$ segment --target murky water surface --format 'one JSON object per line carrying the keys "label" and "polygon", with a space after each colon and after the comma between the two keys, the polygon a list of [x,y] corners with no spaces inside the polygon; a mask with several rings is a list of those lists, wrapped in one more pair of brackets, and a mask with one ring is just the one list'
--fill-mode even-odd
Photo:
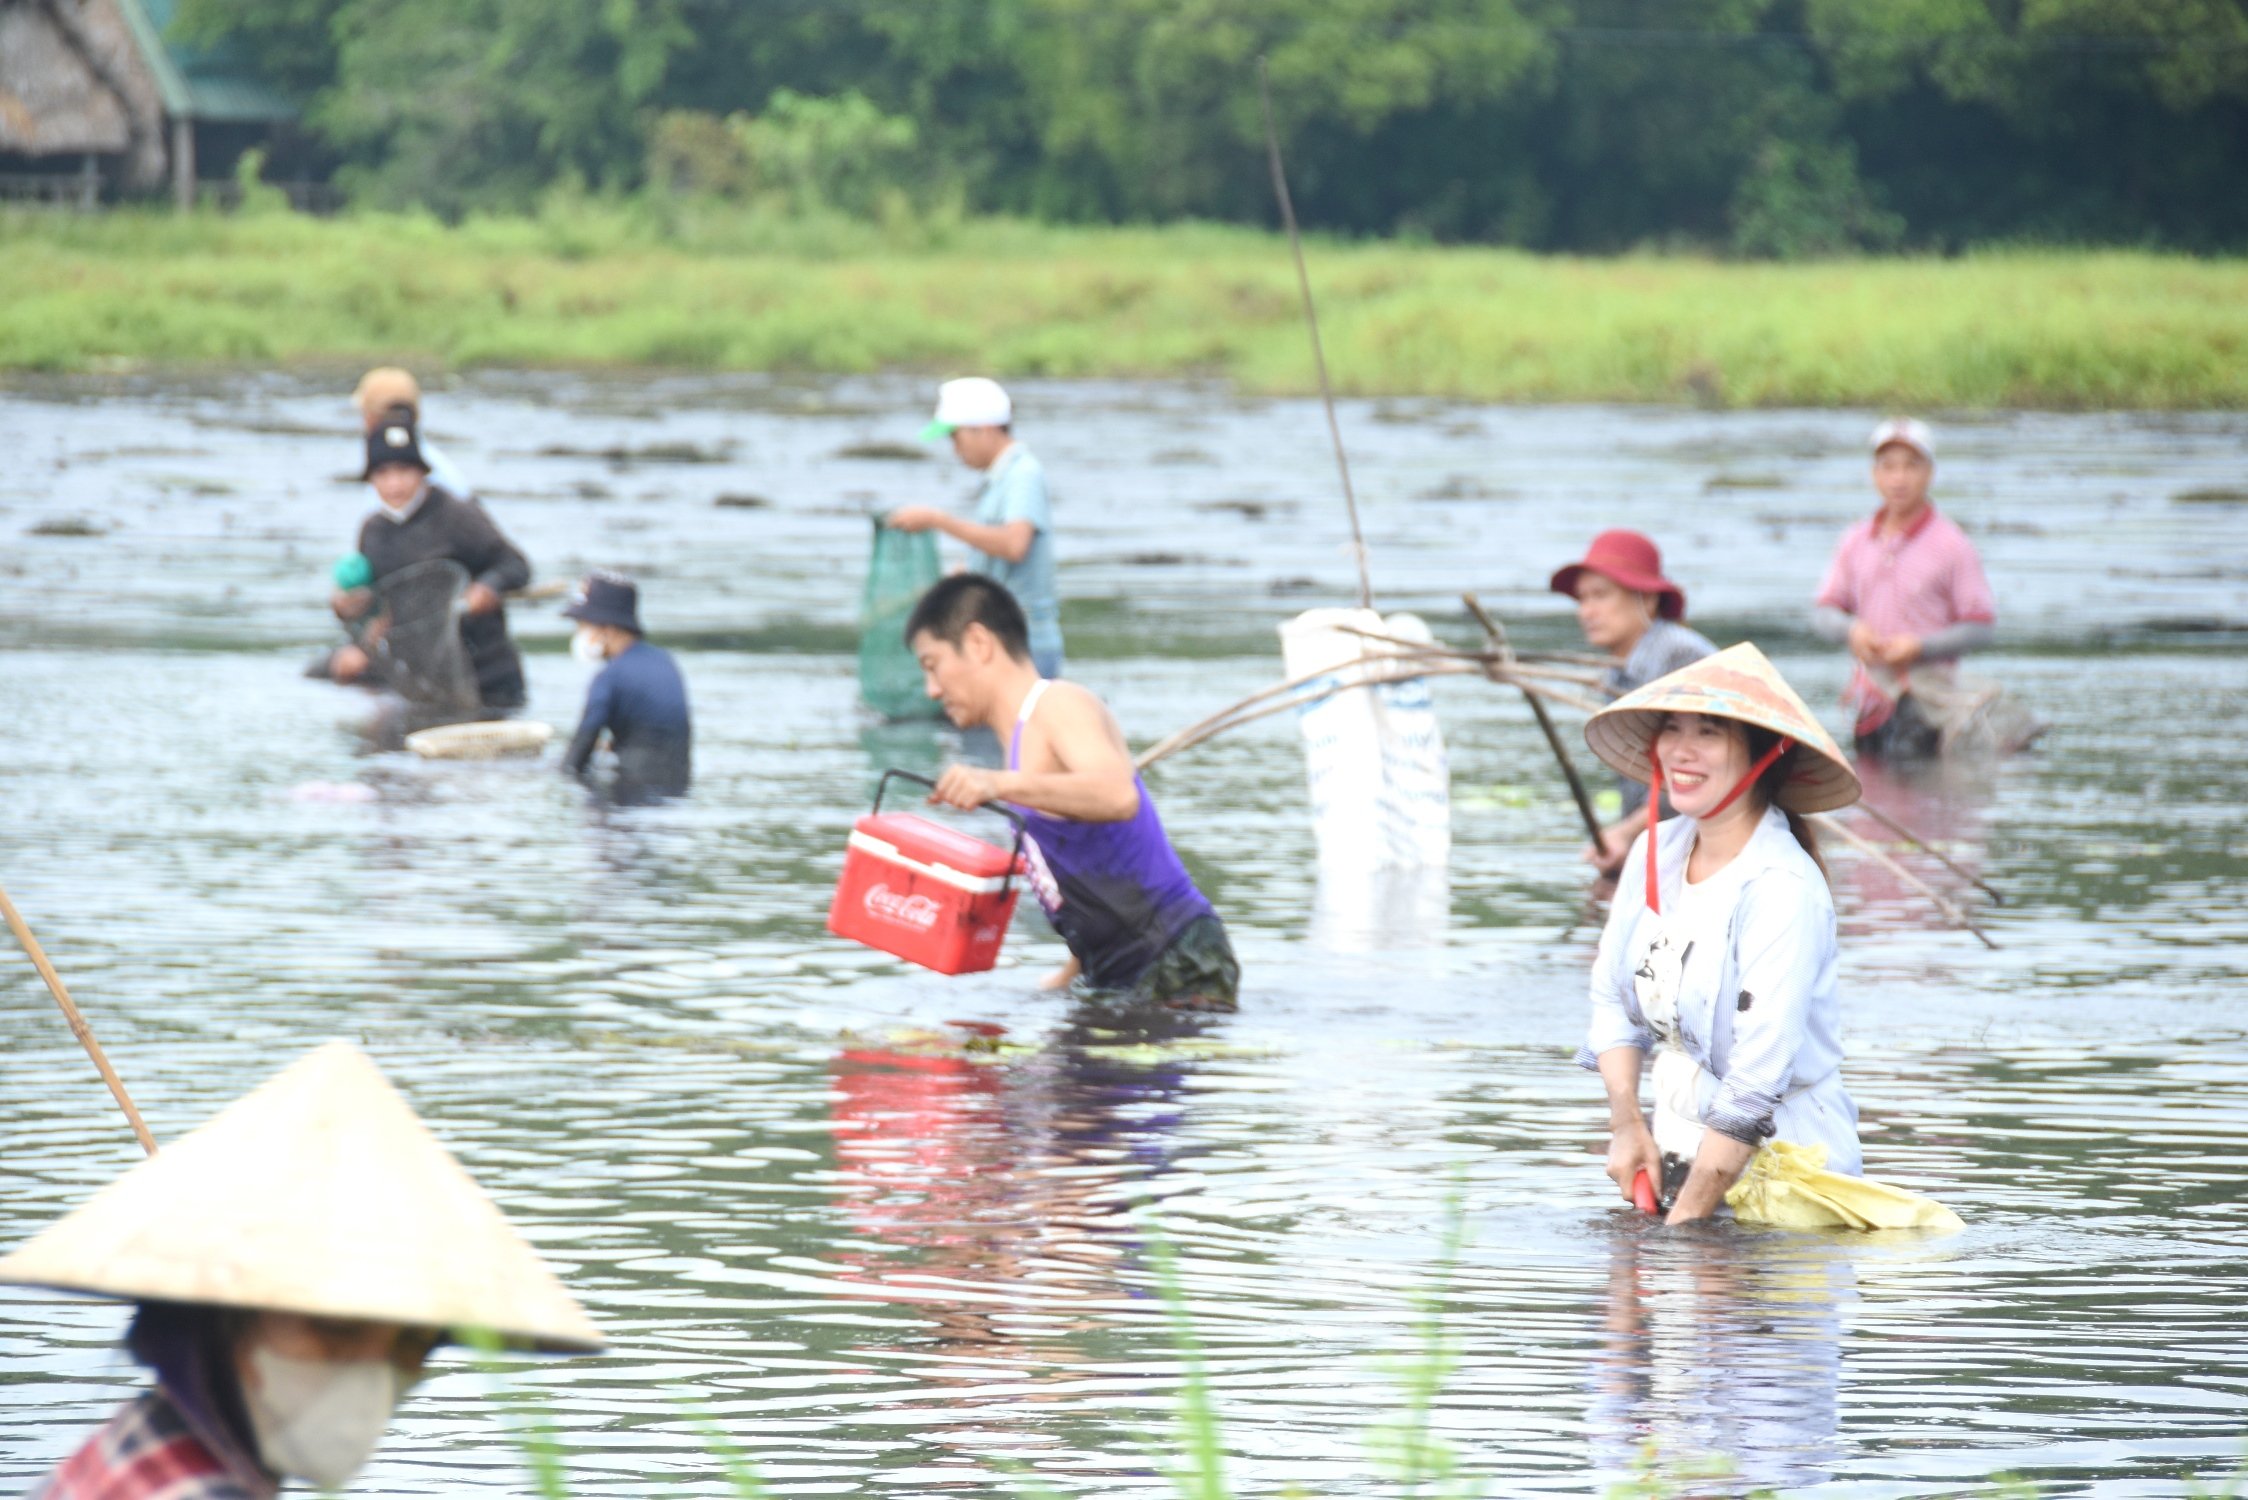
{"label": "murky water surface", "polygon": [[[323,576],[367,507],[341,394],[285,380],[22,388],[0,395],[1,876],[68,976],[161,1137],[179,1134],[321,1038],[361,1039],[614,1333],[610,1357],[532,1366],[583,1495],[721,1492],[696,1416],[720,1422],[785,1494],[992,1495],[1026,1474],[1068,1493],[1159,1494],[1179,1371],[1145,1227],[1169,1232],[1245,1492],[1390,1493],[1378,1447],[1456,1196],[1467,1236],[1440,1299],[1454,1362],[1432,1420],[1461,1467],[1500,1493],[1582,1493],[1627,1470],[1641,1446],[1725,1454],[1750,1481],[1856,1495],[1942,1494],[2007,1469],[2074,1493],[2165,1494],[2239,1459],[2248,1430],[2248,829],[2248,505],[2206,498],[2248,475],[2248,426],[2238,418],[2020,417],[1947,424],[1939,497],[1978,535],[2000,596],[2007,649],[1988,664],[2058,725],[2039,751],[1985,777],[1874,790],[2006,891],[1993,954],[1946,930],[1881,870],[1839,858],[1853,1089],[1865,1109],[1869,1165],[1955,1205],[1969,1227],[1937,1241],[1646,1233],[1617,1212],[1601,1172],[1598,1088],[1571,1064],[1594,936],[1570,809],[1522,708],[1488,687],[1437,685],[1454,761],[1456,858],[1445,890],[1318,890],[1291,725],[1276,719],[1165,766],[1155,784],[1175,834],[1232,924],[1249,975],[1241,1014],[1172,1039],[1119,1036],[1030,988],[1057,945],[1022,922],[997,973],[944,981],[826,937],[822,917],[847,826],[883,765],[932,766],[955,748],[945,732],[863,723],[849,659],[869,504],[959,498],[968,483],[950,463],[842,456],[920,421],[922,384],[488,376],[432,397],[431,424],[547,578],[606,563],[640,575],[654,634],[680,648],[699,714],[697,794],[665,809],[607,810],[544,764],[424,764],[369,739],[373,700],[297,676],[326,631]],[[1573,638],[1544,575],[1607,524],[1655,531],[1712,635],[1759,638],[1829,714],[1842,670],[1799,626],[1835,534],[1872,504],[1856,446],[1871,416],[1408,406],[1348,408],[1382,602],[1419,608],[1464,642],[1456,590],[1475,586],[1536,645]],[[1316,408],[1186,387],[1026,388],[1022,429],[1055,476],[1074,673],[1106,694],[1141,743],[1277,676],[1276,623],[1350,588]],[[132,1161],[133,1143],[25,964],[2,965],[0,1242],[17,1242]],[[65,1453],[132,1387],[115,1306],[16,1292],[0,1300],[0,1482],[19,1486]],[[484,1377],[451,1362],[411,1400],[361,1490],[396,1495],[527,1489]],[[518,608],[537,716],[567,728],[583,687],[552,605]],[[999,1052],[964,1056],[952,1020],[1003,1025]]]}

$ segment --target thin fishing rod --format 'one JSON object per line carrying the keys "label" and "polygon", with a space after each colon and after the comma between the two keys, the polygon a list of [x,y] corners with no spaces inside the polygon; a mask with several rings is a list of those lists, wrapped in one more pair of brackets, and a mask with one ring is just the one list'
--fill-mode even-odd
{"label": "thin fishing rod", "polygon": [[4,891],[0,888],[0,914],[34,964],[73,1031],[101,1075],[147,1154],[156,1155],[156,1142],[88,1025],[32,932]]}
{"label": "thin fishing rod", "polygon": [[1292,251],[1313,353],[1318,382],[1346,503],[1359,582],[1359,607],[1372,609],[1368,560],[1344,445],[1340,432],[1298,226],[1284,172],[1272,109],[1266,60],[1260,55],[1257,65],[1260,101],[1272,181]]}

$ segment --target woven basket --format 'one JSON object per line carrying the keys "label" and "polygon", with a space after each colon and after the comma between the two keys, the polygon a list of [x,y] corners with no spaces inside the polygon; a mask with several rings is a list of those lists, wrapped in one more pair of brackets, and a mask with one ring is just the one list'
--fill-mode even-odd
{"label": "woven basket", "polygon": [[419,731],[405,737],[405,746],[426,759],[491,759],[505,756],[540,754],[554,732],[551,726],[542,722],[523,720],[498,720],[439,726]]}

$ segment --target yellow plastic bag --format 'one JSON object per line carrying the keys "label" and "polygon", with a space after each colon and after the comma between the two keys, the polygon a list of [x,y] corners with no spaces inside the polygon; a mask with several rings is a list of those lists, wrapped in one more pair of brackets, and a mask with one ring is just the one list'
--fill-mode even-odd
{"label": "yellow plastic bag", "polygon": [[1844,1228],[1862,1230],[1917,1229],[1948,1231],[1964,1227],[1956,1213],[1932,1200],[1878,1181],[1826,1170],[1827,1148],[1773,1139],[1756,1153],[1740,1180],[1726,1194],[1738,1221],[1792,1229]]}

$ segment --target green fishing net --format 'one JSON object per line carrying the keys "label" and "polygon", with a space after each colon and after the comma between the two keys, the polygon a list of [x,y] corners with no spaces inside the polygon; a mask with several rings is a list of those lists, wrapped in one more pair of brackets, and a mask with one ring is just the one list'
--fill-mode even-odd
{"label": "green fishing net", "polygon": [[858,670],[862,701],[888,719],[929,718],[940,712],[937,704],[926,696],[920,668],[901,635],[916,602],[942,575],[934,532],[903,532],[890,529],[877,517],[873,524],[873,545],[861,607]]}

